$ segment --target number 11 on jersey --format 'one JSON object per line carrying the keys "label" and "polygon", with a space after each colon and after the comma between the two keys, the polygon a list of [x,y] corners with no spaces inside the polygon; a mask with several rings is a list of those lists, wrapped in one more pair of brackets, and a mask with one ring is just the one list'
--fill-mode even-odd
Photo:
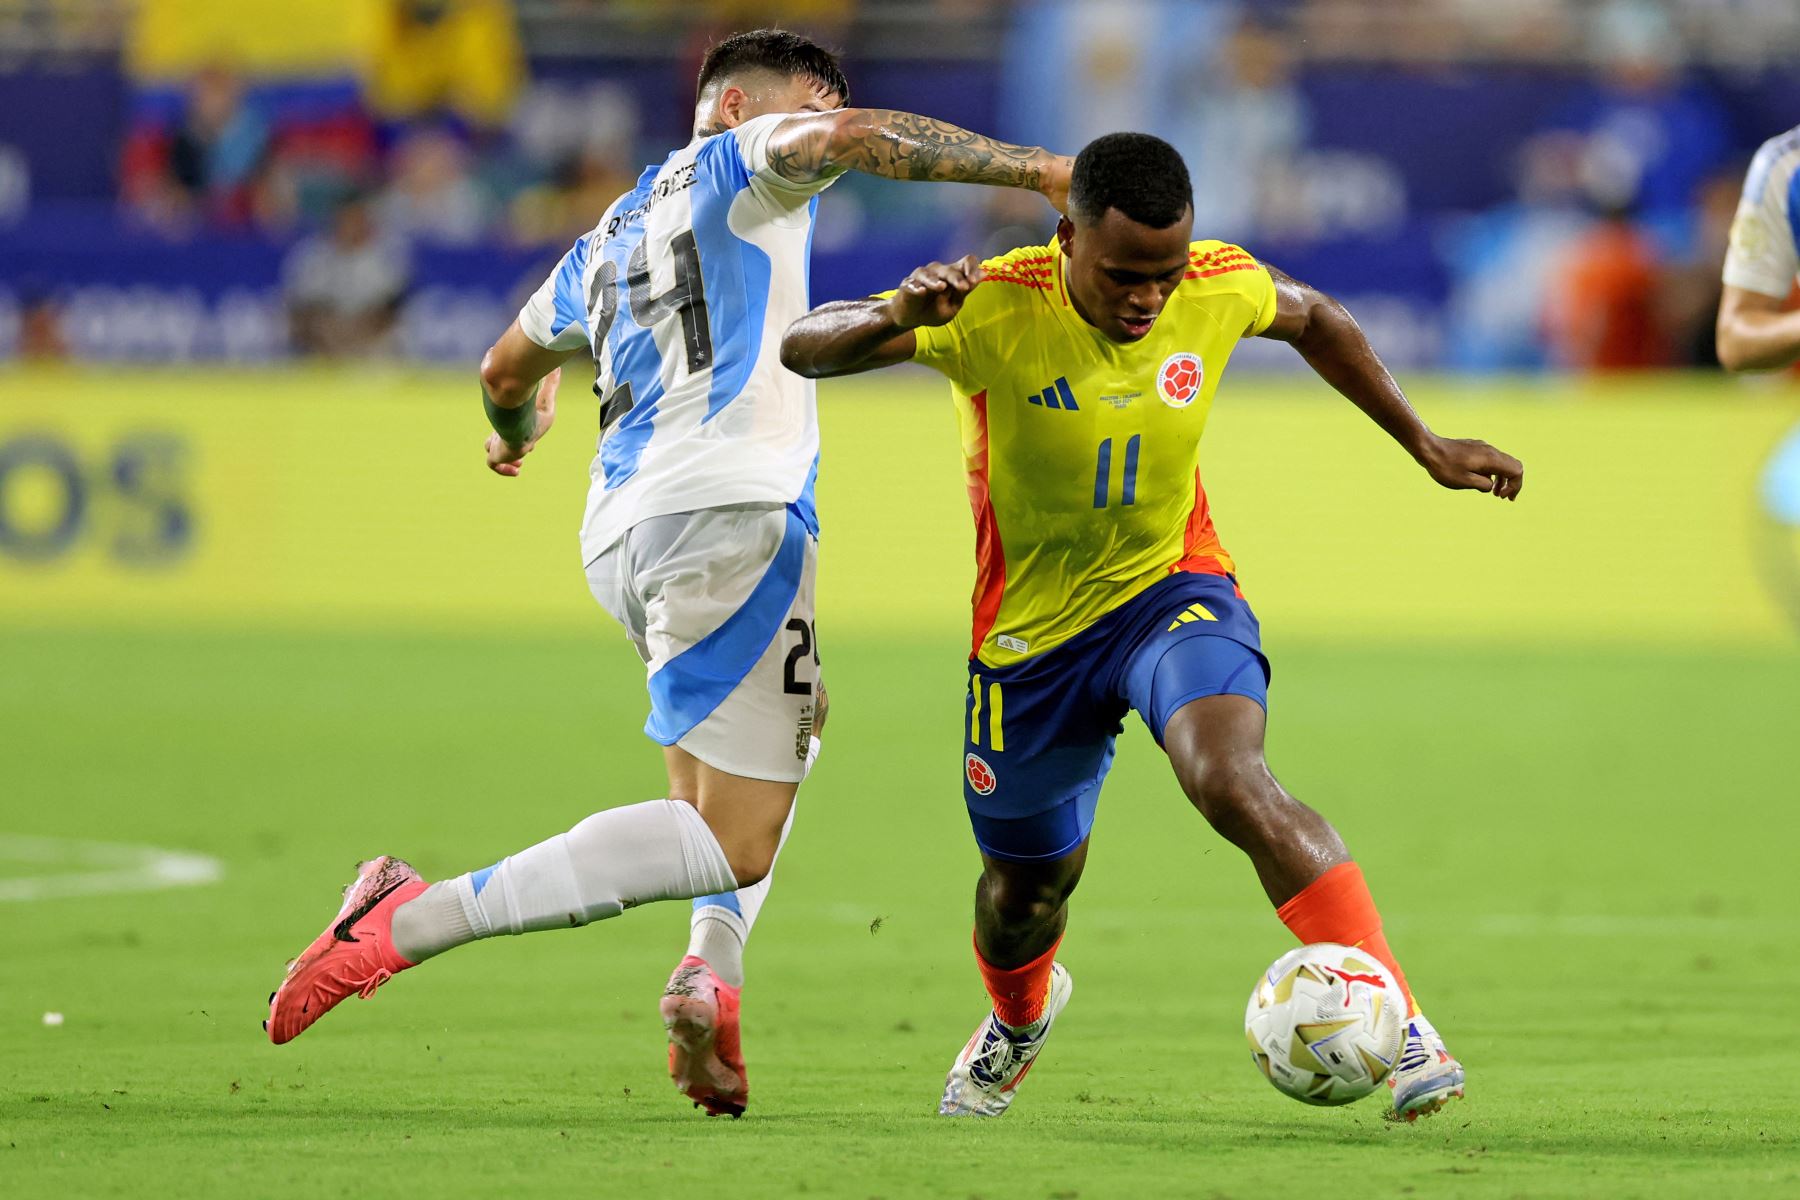
{"label": "number 11 on jersey", "polygon": [[[1133,434],[1125,444],[1120,492],[1120,505],[1127,506],[1134,505],[1141,434]],[[1114,439],[1106,438],[1098,446],[1094,499],[1094,508],[1104,508],[1109,505]]]}

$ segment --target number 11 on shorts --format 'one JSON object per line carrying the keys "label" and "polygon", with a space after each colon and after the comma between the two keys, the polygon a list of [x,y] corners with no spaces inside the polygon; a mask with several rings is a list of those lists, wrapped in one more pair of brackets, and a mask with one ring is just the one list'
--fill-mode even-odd
{"label": "number 11 on shorts", "polygon": [[970,720],[969,741],[976,746],[983,746],[982,731],[985,694],[986,702],[988,740],[985,744],[991,749],[998,752],[1004,751],[1003,719],[1003,696],[1001,684],[997,682],[986,685],[979,674],[971,677],[971,694],[973,698]]}

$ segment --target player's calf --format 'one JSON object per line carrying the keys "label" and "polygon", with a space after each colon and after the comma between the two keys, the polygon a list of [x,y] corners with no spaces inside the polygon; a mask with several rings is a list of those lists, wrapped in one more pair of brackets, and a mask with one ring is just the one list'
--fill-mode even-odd
{"label": "player's calf", "polygon": [[986,947],[992,962],[1014,964],[1038,957],[1059,940],[1067,920],[1067,901],[1078,883],[1085,858],[1085,844],[1078,853],[1050,863],[1013,863],[985,856],[984,872],[978,880],[975,910],[980,943]]}

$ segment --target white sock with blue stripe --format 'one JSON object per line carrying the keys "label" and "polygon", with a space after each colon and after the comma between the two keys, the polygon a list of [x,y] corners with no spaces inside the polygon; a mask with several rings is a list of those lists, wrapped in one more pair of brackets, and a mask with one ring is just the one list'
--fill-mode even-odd
{"label": "white sock with blue stripe", "polygon": [[[770,889],[774,864],[772,860],[770,873],[757,883],[728,892],[694,898],[687,954],[701,958],[724,983],[740,988],[744,981],[743,954],[746,941]],[[820,752],[820,741],[816,736],[811,739],[805,770],[809,774]],[[776,862],[792,827],[795,810],[791,808],[782,830],[776,853]]]}
{"label": "white sock with blue stripe", "polygon": [[508,857],[493,866],[433,884],[416,899],[396,909],[392,930],[394,948],[413,964],[465,942],[491,936],[579,926],[611,917],[638,904],[723,891],[736,883],[731,866],[709,827],[691,803],[661,799],[595,813],[568,831]]}

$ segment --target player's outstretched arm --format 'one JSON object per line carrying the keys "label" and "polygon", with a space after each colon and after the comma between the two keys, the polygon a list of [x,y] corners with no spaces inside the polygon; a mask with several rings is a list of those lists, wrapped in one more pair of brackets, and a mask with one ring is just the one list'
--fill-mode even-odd
{"label": "player's outstretched arm", "polygon": [[1725,369],[1732,372],[1779,369],[1800,360],[1800,310],[1784,311],[1785,300],[1738,286],[1725,285],[1716,321],[1716,343],[1719,360]]}
{"label": "player's outstretched arm", "polygon": [[913,330],[923,326],[942,326],[952,321],[983,276],[979,261],[972,254],[950,264],[932,263],[914,270],[889,297],[833,302],[816,308],[790,326],[783,339],[780,358],[785,367],[807,378],[826,378],[877,369],[913,359],[918,344]]}
{"label": "player's outstretched arm", "polygon": [[784,121],[771,136],[768,153],[771,166],[785,178],[804,184],[849,169],[899,180],[975,183],[1040,191],[1059,211],[1065,211],[1073,159],[1040,148],[1016,145],[985,137],[950,123],[912,113],[882,109],[843,109],[825,113],[796,115]]}
{"label": "player's outstretched arm", "polygon": [[1479,440],[1446,438],[1433,433],[1414,410],[1350,313],[1338,301],[1264,263],[1275,283],[1278,310],[1273,322],[1259,335],[1291,343],[1318,375],[1362,410],[1413,456],[1441,486],[1490,492],[1499,498],[1515,500],[1523,484],[1523,466],[1518,460]]}
{"label": "player's outstretched arm", "polygon": [[484,409],[494,431],[485,441],[488,468],[503,476],[518,476],[522,460],[552,426],[555,413],[554,401],[560,377],[560,367],[577,351],[545,349],[526,335],[515,320],[483,357],[479,373]]}

